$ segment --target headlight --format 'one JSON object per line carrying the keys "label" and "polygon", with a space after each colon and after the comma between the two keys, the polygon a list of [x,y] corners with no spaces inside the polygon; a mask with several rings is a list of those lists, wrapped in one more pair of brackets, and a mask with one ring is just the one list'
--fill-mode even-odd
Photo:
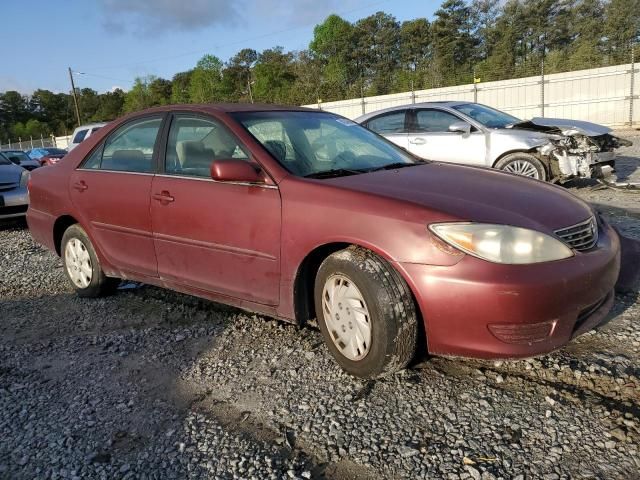
{"label": "headlight", "polygon": [[474,223],[444,223],[429,225],[430,230],[445,242],[462,251],[469,254],[491,262],[506,264],[530,264],[564,259],[573,256],[572,250],[559,240],[543,233],[536,231],[512,226]]}
{"label": "headlight", "polygon": [[20,183],[20,187],[26,187],[28,183],[28,181],[30,177],[30,172],[26,170],[24,170],[21,174]]}

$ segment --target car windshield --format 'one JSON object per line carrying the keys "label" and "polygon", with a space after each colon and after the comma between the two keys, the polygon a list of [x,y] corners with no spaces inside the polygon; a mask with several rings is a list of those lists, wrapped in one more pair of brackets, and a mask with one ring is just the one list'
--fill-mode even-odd
{"label": "car windshield", "polygon": [[25,161],[29,161],[31,160],[29,156],[25,153],[23,152],[3,152],[4,155],[10,160],[15,163],[20,163]]}
{"label": "car windshield", "polygon": [[504,112],[479,104],[472,103],[453,106],[452,108],[462,113],[489,128],[505,128],[513,124],[521,121],[521,120]]}
{"label": "car windshield", "polygon": [[363,173],[388,167],[399,168],[423,163],[376,134],[347,119],[332,114],[321,112],[282,111],[269,111],[267,112],[241,112],[233,114],[234,118],[269,151],[276,160],[294,175],[319,178]]}
{"label": "car windshield", "polygon": [[0,153],[0,165],[9,165],[13,164],[3,155],[5,154]]}

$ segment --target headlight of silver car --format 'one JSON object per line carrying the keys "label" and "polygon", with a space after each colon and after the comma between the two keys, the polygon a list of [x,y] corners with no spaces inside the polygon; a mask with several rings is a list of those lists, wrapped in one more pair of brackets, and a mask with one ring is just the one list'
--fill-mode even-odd
{"label": "headlight of silver car", "polygon": [[530,264],[565,259],[573,256],[572,250],[559,240],[551,236],[534,230],[504,225],[473,223],[443,223],[430,225],[429,229],[441,239],[450,245],[466,253],[491,262],[506,264]]}
{"label": "headlight of silver car", "polygon": [[30,177],[30,173],[28,170],[24,170],[21,174],[20,183],[20,187],[26,187],[28,183]]}

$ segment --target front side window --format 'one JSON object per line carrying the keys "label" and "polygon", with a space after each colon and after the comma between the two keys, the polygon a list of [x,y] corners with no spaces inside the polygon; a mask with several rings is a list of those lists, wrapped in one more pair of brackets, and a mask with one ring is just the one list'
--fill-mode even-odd
{"label": "front side window", "polygon": [[442,110],[431,109],[421,110],[416,112],[416,121],[415,132],[448,132],[449,126],[454,123],[462,121],[461,119],[454,115]]}
{"label": "front side window", "polygon": [[236,138],[223,126],[216,120],[184,115],[175,117],[170,128],[165,159],[165,172],[171,174],[204,177],[210,177],[210,167],[213,160],[220,159],[235,159],[248,161],[249,157]]}
{"label": "front side window", "polygon": [[152,161],[155,143],[162,121],[162,117],[152,117],[138,120],[125,124],[109,136],[103,145],[95,150],[85,162],[82,168],[143,173],[149,173],[154,171]]}
{"label": "front side window", "polygon": [[402,111],[390,113],[379,116],[372,119],[367,122],[367,128],[375,132],[383,135],[386,134],[401,133],[405,132],[405,115],[406,111]]}
{"label": "front side window", "polygon": [[363,127],[349,120],[325,112],[269,111],[267,112],[240,112],[231,114],[283,166],[292,173],[299,176],[311,176],[331,172],[337,174],[357,174],[391,166],[410,166],[418,163],[413,157],[391,143]]}

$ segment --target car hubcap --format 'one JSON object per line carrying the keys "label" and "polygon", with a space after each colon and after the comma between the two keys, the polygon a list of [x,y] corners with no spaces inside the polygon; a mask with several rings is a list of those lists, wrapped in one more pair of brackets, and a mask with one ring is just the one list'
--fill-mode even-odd
{"label": "car hubcap", "polygon": [[525,160],[517,160],[510,163],[503,168],[504,171],[512,173],[523,176],[539,179],[540,177],[539,173],[535,166],[529,162]]}
{"label": "car hubcap", "polygon": [[87,249],[83,242],[76,238],[72,238],[67,244],[65,248],[65,262],[66,268],[71,279],[76,286],[80,288],[87,288],[91,282],[92,276],[92,269],[91,258]]}
{"label": "car hubcap", "polygon": [[326,281],[323,289],[322,304],[325,323],[334,344],[345,357],[353,361],[361,360],[367,355],[371,346],[371,321],[369,312],[363,297],[356,285],[349,279],[342,275],[332,275]]}

